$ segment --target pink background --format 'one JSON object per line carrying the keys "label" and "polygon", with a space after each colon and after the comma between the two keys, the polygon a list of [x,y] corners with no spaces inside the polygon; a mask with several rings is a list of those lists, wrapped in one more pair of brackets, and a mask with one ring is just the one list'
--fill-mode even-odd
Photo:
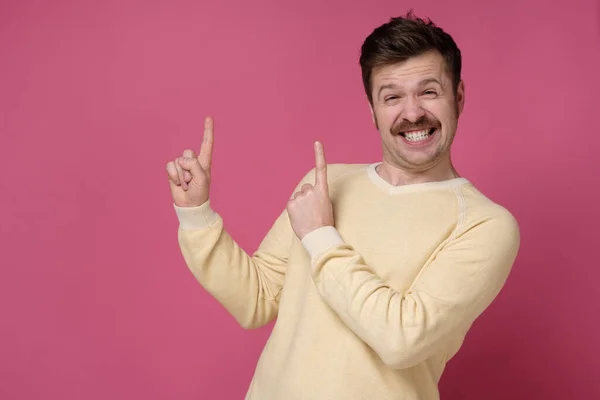
{"label": "pink background", "polygon": [[440,385],[443,400],[516,399],[593,399],[600,393],[599,219],[598,202],[600,83],[600,6],[593,0],[527,1],[325,1],[109,1],[3,1],[0,5],[0,247],[0,399],[242,399],[270,327],[245,332],[200,287],[185,267],[176,242],[177,224],[168,189],[164,164],[188,147],[199,148],[203,116],[216,117],[213,202],[240,245],[253,252],[300,177],[312,166],[312,140],[323,139],[329,162],[371,162],[380,159],[379,140],[370,120],[357,62],[360,44],[373,28],[411,7],[453,34],[463,52],[467,97],[453,156],[459,170],[490,197],[510,209],[522,224],[522,248],[513,273],[501,296],[472,329],[459,356],[451,361]]}

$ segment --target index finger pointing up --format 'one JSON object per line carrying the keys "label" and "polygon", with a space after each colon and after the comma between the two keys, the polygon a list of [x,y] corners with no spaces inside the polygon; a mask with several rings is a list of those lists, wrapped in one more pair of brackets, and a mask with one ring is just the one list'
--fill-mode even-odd
{"label": "index finger pointing up", "polygon": [[212,117],[208,117],[205,119],[204,132],[203,139],[199,156],[198,155],[198,160],[200,164],[205,171],[209,171],[211,166],[213,148],[214,136],[214,123]]}
{"label": "index finger pointing up", "polygon": [[315,168],[316,175],[315,180],[316,178],[315,184],[316,186],[327,187],[327,166],[322,143],[317,141],[315,144],[315,164],[316,170]]}

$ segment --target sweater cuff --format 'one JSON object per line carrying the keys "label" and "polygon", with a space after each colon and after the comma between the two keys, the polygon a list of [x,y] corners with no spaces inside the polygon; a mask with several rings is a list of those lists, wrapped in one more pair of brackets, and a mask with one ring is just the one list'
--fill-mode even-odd
{"label": "sweater cuff", "polygon": [[322,254],[333,247],[345,244],[338,231],[334,226],[323,226],[325,227],[318,228],[310,232],[302,238],[302,243],[313,261]]}
{"label": "sweater cuff", "polygon": [[177,215],[180,229],[185,230],[202,230],[209,227],[218,220],[218,215],[211,207],[210,200],[208,200],[200,206],[192,207],[181,207],[173,205]]}

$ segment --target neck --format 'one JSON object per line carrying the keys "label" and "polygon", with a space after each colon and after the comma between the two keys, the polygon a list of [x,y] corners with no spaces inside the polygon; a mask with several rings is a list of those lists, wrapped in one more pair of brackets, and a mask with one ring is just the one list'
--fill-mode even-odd
{"label": "neck", "polygon": [[459,178],[460,176],[454,167],[449,157],[430,168],[423,170],[413,170],[401,168],[390,163],[385,160],[376,169],[379,175],[387,182],[394,186],[398,186],[432,182],[436,182]]}

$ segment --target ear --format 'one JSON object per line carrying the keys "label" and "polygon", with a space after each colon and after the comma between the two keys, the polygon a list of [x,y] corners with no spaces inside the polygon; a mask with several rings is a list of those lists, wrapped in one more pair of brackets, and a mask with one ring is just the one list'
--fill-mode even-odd
{"label": "ear", "polygon": [[465,98],[465,85],[463,80],[461,80],[458,86],[456,94],[456,99],[458,111],[458,115],[462,114],[463,108],[464,108]]}

